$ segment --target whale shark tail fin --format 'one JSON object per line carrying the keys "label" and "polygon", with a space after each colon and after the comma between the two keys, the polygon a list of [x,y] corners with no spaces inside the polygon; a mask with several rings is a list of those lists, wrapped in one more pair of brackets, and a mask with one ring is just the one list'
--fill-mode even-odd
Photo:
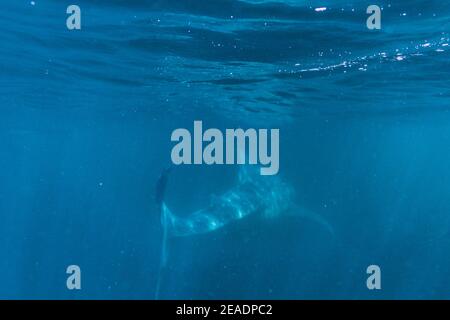
{"label": "whale shark tail fin", "polygon": [[162,243],[161,258],[161,265],[165,267],[167,263],[168,257],[168,248],[169,228],[172,215],[172,214],[164,202],[163,201],[161,208],[161,223],[163,231]]}
{"label": "whale shark tail fin", "polygon": [[308,219],[316,223],[317,223],[325,229],[330,235],[334,237],[335,236],[335,232],[333,227],[332,226],[324,217],[317,213],[308,209],[297,206],[295,206],[292,211],[293,215]]}
{"label": "whale shark tail fin", "polygon": [[163,170],[156,184],[155,196],[155,200],[159,208],[162,230],[161,254],[160,259],[160,264],[157,281],[155,293],[155,299],[159,299],[160,292],[162,279],[164,271],[166,267],[168,261],[169,249],[169,229],[172,217],[172,213],[168,208],[164,201],[165,195],[169,174],[172,168],[171,166]]}
{"label": "whale shark tail fin", "polygon": [[168,262],[169,252],[169,234],[170,230],[169,230],[171,222],[172,216],[171,212],[166,205],[164,201],[161,204],[161,214],[162,236],[161,247],[160,264],[155,293],[155,299],[159,299],[160,292],[162,279],[164,271],[166,268]]}
{"label": "whale shark tail fin", "polygon": [[162,204],[165,199],[166,188],[168,183],[169,175],[173,167],[169,166],[162,171],[157,181],[155,188],[155,200],[158,206],[161,208]]}

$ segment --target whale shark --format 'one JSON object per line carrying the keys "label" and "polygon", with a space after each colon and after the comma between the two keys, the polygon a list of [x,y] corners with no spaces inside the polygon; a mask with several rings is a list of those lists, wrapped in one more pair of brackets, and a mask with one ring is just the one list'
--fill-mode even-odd
{"label": "whale shark", "polygon": [[294,190],[292,186],[282,179],[280,175],[268,176],[261,176],[255,166],[246,165],[240,167],[235,185],[220,195],[211,196],[209,205],[187,215],[176,215],[169,208],[164,198],[169,174],[172,170],[172,166],[162,171],[156,185],[156,199],[160,214],[162,230],[162,241],[160,267],[155,297],[158,299],[161,282],[161,275],[168,262],[168,243],[170,238],[185,237],[201,234],[209,233],[227,226],[251,215],[260,215],[264,218],[271,219],[284,214],[304,217],[312,220],[323,226],[330,234],[334,234],[333,228],[323,217],[312,211],[295,204],[294,199]]}

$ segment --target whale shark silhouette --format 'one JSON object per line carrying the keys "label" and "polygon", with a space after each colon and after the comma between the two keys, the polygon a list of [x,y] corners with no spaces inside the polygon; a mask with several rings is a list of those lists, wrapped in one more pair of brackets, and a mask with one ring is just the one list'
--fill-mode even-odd
{"label": "whale shark silhouette", "polygon": [[172,166],[166,169],[161,173],[156,185],[156,200],[160,211],[162,230],[162,242],[160,268],[156,290],[155,298],[158,299],[161,283],[161,275],[167,264],[168,258],[168,242],[170,238],[179,237],[184,237],[212,232],[251,215],[259,214],[268,219],[284,214],[299,216],[313,220],[323,226],[330,234],[334,234],[333,228],[325,219],[316,213],[296,205],[293,200],[294,190],[291,185],[282,180],[279,175],[269,176],[260,176],[256,166],[247,165],[240,168],[236,185],[219,196],[211,196],[210,203],[207,207],[194,212],[186,216],[177,216],[169,209],[164,199],[169,174],[172,170]]}

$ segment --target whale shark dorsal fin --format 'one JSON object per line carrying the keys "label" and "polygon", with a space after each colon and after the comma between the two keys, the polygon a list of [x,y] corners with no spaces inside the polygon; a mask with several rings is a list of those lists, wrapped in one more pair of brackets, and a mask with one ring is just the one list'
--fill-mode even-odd
{"label": "whale shark dorsal fin", "polygon": [[249,177],[249,171],[247,167],[249,166],[245,165],[241,165],[239,169],[238,176],[238,181],[241,185],[242,184],[248,181]]}
{"label": "whale shark dorsal fin", "polygon": [[259,171],[260,166],[258,165],[254,165],[247,164],[243,165],[240,165],[239,168],[238,177],[238,181],[240,184],[251,183],[256,183],[260,181],[261,181]]}

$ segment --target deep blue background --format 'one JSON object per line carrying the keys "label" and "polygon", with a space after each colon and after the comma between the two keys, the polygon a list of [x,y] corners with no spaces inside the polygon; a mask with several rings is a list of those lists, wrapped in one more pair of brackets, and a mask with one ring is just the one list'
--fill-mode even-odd
{"label": "deep blue background", "polygon": [[[153,197],[154,185],[161,170],[170,163],[171,131],[181,127],[192,128],[193,120],[202,120],[205,127],[229,128],[242,127],[281,128],[280,175],[296,188],[296,202],[324,216],[333,226],[337,235],[333,238],[315,223],[295,217],[284,217],[268,222],[253,216],[214,233],[171,241],[169,271],[163,282],[161,298],[450,298],[450,49],[449,45],[450,5],[444,1],[376,1],[382,8],[382,30],[373,32],[366,28],[366,6],[374,3],[339,1],[247,0],[76,1],[82,12],[82,31],[68,31],[65,24],[68,1],[7,1],[0,3],[0,298],[154,298],[162,231]],[[176,214],[186,214],[207,204],[210,193],[219,193],[233,184],[236,167],[177,167],[169,184],[168,200]],[[367,291],[365,269],[372,263],[382,267],[382,291]],[[82,291],[67,291],[65,269],[72,263],[82,268]],[[315,12],[316,7],[328,7],[325,12]]]}

